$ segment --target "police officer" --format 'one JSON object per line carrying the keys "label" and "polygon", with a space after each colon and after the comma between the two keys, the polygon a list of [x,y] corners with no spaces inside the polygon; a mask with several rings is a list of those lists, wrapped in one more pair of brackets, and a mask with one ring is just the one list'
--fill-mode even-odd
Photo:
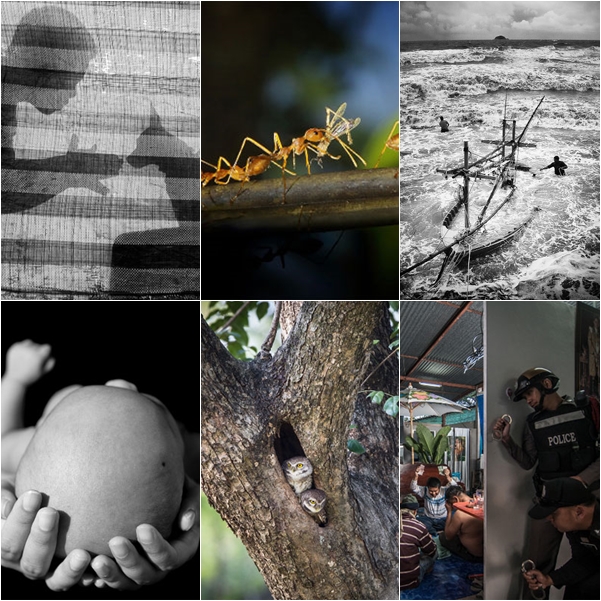
{"label": "police officer", "polygon": [[547,519],[559,532],[566,532],[571,548],[571,559],[561,567],[546,574],[536,568],[524,574],[530,589],[566,586],[563,599],[599,599],[599,561],[600,557],[599,530],[599,502],[587,486],[573,478],[556,478],[543,485],[541,496],[537,499],[537,503],[528,513],[535,520]]}
{"label": "police officer", "polygon": [[[599,479],[598,423],[594,424],[587,397],[581,398],[577,404],[567,397],[558,395],[559,378],[546,368],[532,368],[520,375],[516,383],[513,398],[515,402],[525,400],[534,411],[526,420],[521,447],[510,437],[510,425],[503,419],[498,419],[494,427],[511,456],[523,469],[528,470],[537,465],[533,477],[536,494],[540,497],[545,483],[556,478],[571,477],[588,485]],[[563,534],[555,529],[549,521],[529,520],[527,550],[527,558],[532,560],[541,571],[548,574],[554,569],[561,540]]]}

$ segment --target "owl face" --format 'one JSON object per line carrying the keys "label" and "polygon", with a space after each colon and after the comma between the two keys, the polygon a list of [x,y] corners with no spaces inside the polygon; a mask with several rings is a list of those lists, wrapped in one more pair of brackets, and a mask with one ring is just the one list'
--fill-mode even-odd
{"label": "owl face", "polygon": [[300,496],[300,501],[302,508],[319,522],[325,524],[327,521],[325,507],[327,498],[325,492],[319,489],[312,489],[303,492]]}
{"label": "owl face", "polygon": [[297,495],[301,494],[302,492],[311,488],[312,484],[312,478],[313,468],[311,462],[305,457],[298,456],[287,460],[282,464],[282,468],[290,485],[295,491]]}

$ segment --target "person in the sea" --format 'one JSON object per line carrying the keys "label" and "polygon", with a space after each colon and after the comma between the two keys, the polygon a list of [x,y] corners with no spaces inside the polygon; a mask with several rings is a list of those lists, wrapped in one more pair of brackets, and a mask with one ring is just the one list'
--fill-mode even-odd
{"label": "person in the sea", "polygon": [[441,132],[448,132],[449,130],[449,123],[445,120],[443,116],[441,116],[440,119],[439,124],[441,128]]}
{"label": "person in the sea", "polygon": [[[64,154],[42,158],[35,149],[21,150],[14,145],[21,129],[27,129],[27,122],[41,122],[40,128],[44,128],[44,118],[39,114],[50,115],[62,110],[77,93],[77,86],[83,79],[90,63],[96,56],[97,46],[91,34],[77,17],[67,10],[53,6],[36,7],[24,15],[17,26],[8,47],[2,56],[2,134],[1,165],[6,174],[2,179],[2,213],[15,213],[38,206],[68,188],[87,188],[105,197],[109,189],[99,181],[119,174],[123,161],[119,156],[96,153],[96,144],[89,150],[80,149],[78,135],[72,132],[68,148]],[[23,115],[35,107],[35,115]],[[42,40],[35,44],[31,40]]]}
{"label": "person in the sea", "polygon": [[554,156],[554,162],[549,165],[545,167],[540,169],[541,170],[548,169],[554,166],[555,174],[562,176],[566,175],[565,171],[568,167],[564,162],[560,160],[558,156]]}

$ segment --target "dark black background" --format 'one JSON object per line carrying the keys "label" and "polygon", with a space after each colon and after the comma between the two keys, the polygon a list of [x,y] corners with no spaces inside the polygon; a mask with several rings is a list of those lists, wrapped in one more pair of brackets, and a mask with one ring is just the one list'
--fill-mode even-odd
{"label": "dark black background", "polygon": [[[85,301],[58,302],[46,301],[3,301],[1,318],[2,373],[7,349],[15,342],[29,338],[35,342],[51,344],[56,362],[55,368],[29,389],[26,400],[25,425],[34,425],[50,396],[63,387],[73,384],[104,384],[107,380],[120,378],[133,382],[139,390],[156,396],[167,406],[177,420],[185,424],[189,431],[199,432],[200,380],[199,372],[200,328],[200,304],[193,301],[157,301],[153,302],[103,301],[92,303]],[[64,593],[54,593],[42,582],[32,582],[13,570],[2,568],[2,599],[47,599],[57,597],[79,599],[133,599],[198,599],[200,580],[198,551],[195,557],[160,583],[132,592],[121,592],[108,589],[85,588],[77,586]]]}

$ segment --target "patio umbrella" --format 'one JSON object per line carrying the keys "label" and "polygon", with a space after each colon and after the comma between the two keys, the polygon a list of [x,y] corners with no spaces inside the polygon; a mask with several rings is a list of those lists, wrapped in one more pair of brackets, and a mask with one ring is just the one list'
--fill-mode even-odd
{"label": "patio umbrella", "polygon": [[[413,421],[414,417],[439,416],[453,412],[461,412],[465,408],[456,403],[439,395],[420,389],[414,389],[410,383],[409,387],[400,393],[399,410],[400,415],[410,417],[410,423],[411,437],[414,433]],[[412,464],[414,460],[414,453],[412,448]]]}

